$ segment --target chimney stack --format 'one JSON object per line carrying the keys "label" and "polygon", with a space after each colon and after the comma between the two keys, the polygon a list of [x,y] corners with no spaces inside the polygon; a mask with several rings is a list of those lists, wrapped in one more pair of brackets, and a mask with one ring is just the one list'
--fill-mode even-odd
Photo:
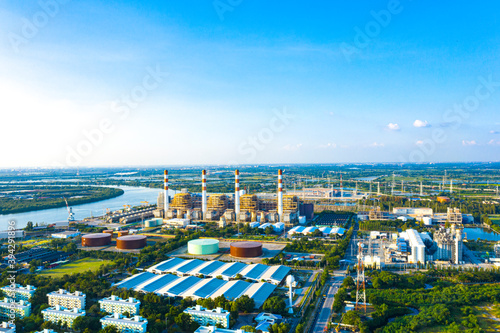
{"label": "chimney stack", "polygon": [[235,201],[234,199],[235,213],[236,217],[235,220],[237,221],[239,220],[240,210],[240,200],[239,195],[240,197],[239,178],[239,169],[235,170]]}
{"label": "chimney stack", "polygon": [[282,177],[282,171],[280,168],[278,171],[278,207],[279,221],[282,222],[283,220],[283,191],[282,193],[283,188]]}
{"label": "chimney stack", "polygon": [[167,218],[167,212],[169,208],[169,204],[168,189],[169,186],[168,181],[168,170],[164,170],[164,218]]}
{"label": "chimney stack", "polygon": [[203,219],[207,218],[206,217],[207,211],[207,200],[206,181],[206,170],[202,170],[202,211]]}

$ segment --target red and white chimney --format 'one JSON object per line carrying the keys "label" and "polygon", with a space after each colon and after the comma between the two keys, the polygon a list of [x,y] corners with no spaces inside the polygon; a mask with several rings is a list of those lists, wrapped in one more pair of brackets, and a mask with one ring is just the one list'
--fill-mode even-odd
{"label": "red and white chimney", "polygon": [[240,196],[239,177],[239,170],[235,170],[235,195],[234,204],[235,208],[236,220],[240,219],[239,218],[240,210]]}
{"label": "red and white chimney", "polygon": [[169,208],[169,199],[168,194],[169,190],[168,177],[168,170],[164,170],[164,217],[167,218],[167,212]]}
{"label": "red and white chimney", "polygon": [[207,197],[206,178],[206,170],[202,170],[202,209],[203,219],[207,218],[206,217],[207,211]]}
{"label": "red and white chimney", "polygon": [[279,219],[281,223],[283,220],[283,182],[282,175],[283,173],[281,169],[279,169],[278,172],[278,209]]}

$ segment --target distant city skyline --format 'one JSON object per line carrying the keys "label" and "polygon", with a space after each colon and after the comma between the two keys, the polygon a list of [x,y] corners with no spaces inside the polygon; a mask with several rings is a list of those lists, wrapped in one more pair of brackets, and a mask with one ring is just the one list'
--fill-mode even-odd
{"label": "distant city skyline", "polygon": [[244,1],[168,2],[163,1],[106,3],[46,0],[23,2],[3,1],[0,11],[0,107],[2,114],[0,125],[0,167],[162,165],[211,165],[323,163],[499,161],[500,153],[500,4],[490,1],[475,3],[460,1],[449,4],[402,0],[325,3]]}

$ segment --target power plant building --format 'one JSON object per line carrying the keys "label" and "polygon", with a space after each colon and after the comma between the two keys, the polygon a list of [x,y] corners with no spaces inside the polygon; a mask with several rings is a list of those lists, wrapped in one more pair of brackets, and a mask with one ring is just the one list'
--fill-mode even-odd
{"label": "power plant building", "polygon": [[456,228],[452,225],[451,229],[440,229],[434,233],[434,240],[437,245],[437,251],[434,255],[434,260],[444,260],[453,262],[455,264],[460,264],[463,260],[463,233],[462,229]]}
{"label": "power plant building", "polygon": [[408,257],[408,263],[418,263],[425,264],[426,260],[426,255],[425,251],[426,247],[418,231],[409,228],[406,232],[409,241],[409,245],[411,253]]}

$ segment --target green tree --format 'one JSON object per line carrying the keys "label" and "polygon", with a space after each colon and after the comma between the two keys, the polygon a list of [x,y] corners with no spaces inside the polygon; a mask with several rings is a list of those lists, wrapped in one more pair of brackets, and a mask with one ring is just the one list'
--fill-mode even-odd
{"label": "green tree", "polygon": [[286,304],[284,300],[284,299],[278,296],[274,296],[269,298],[264,302],[263,306],[263,310],[269,312],[277,314],[285,314]]}
{"label": "green tree", "polygon": [[241,326],[243,327],[239,328],[245,332],[253,333],[257,331],[256,330],[255,327],[248,325],[244,325],[246,326]]}

